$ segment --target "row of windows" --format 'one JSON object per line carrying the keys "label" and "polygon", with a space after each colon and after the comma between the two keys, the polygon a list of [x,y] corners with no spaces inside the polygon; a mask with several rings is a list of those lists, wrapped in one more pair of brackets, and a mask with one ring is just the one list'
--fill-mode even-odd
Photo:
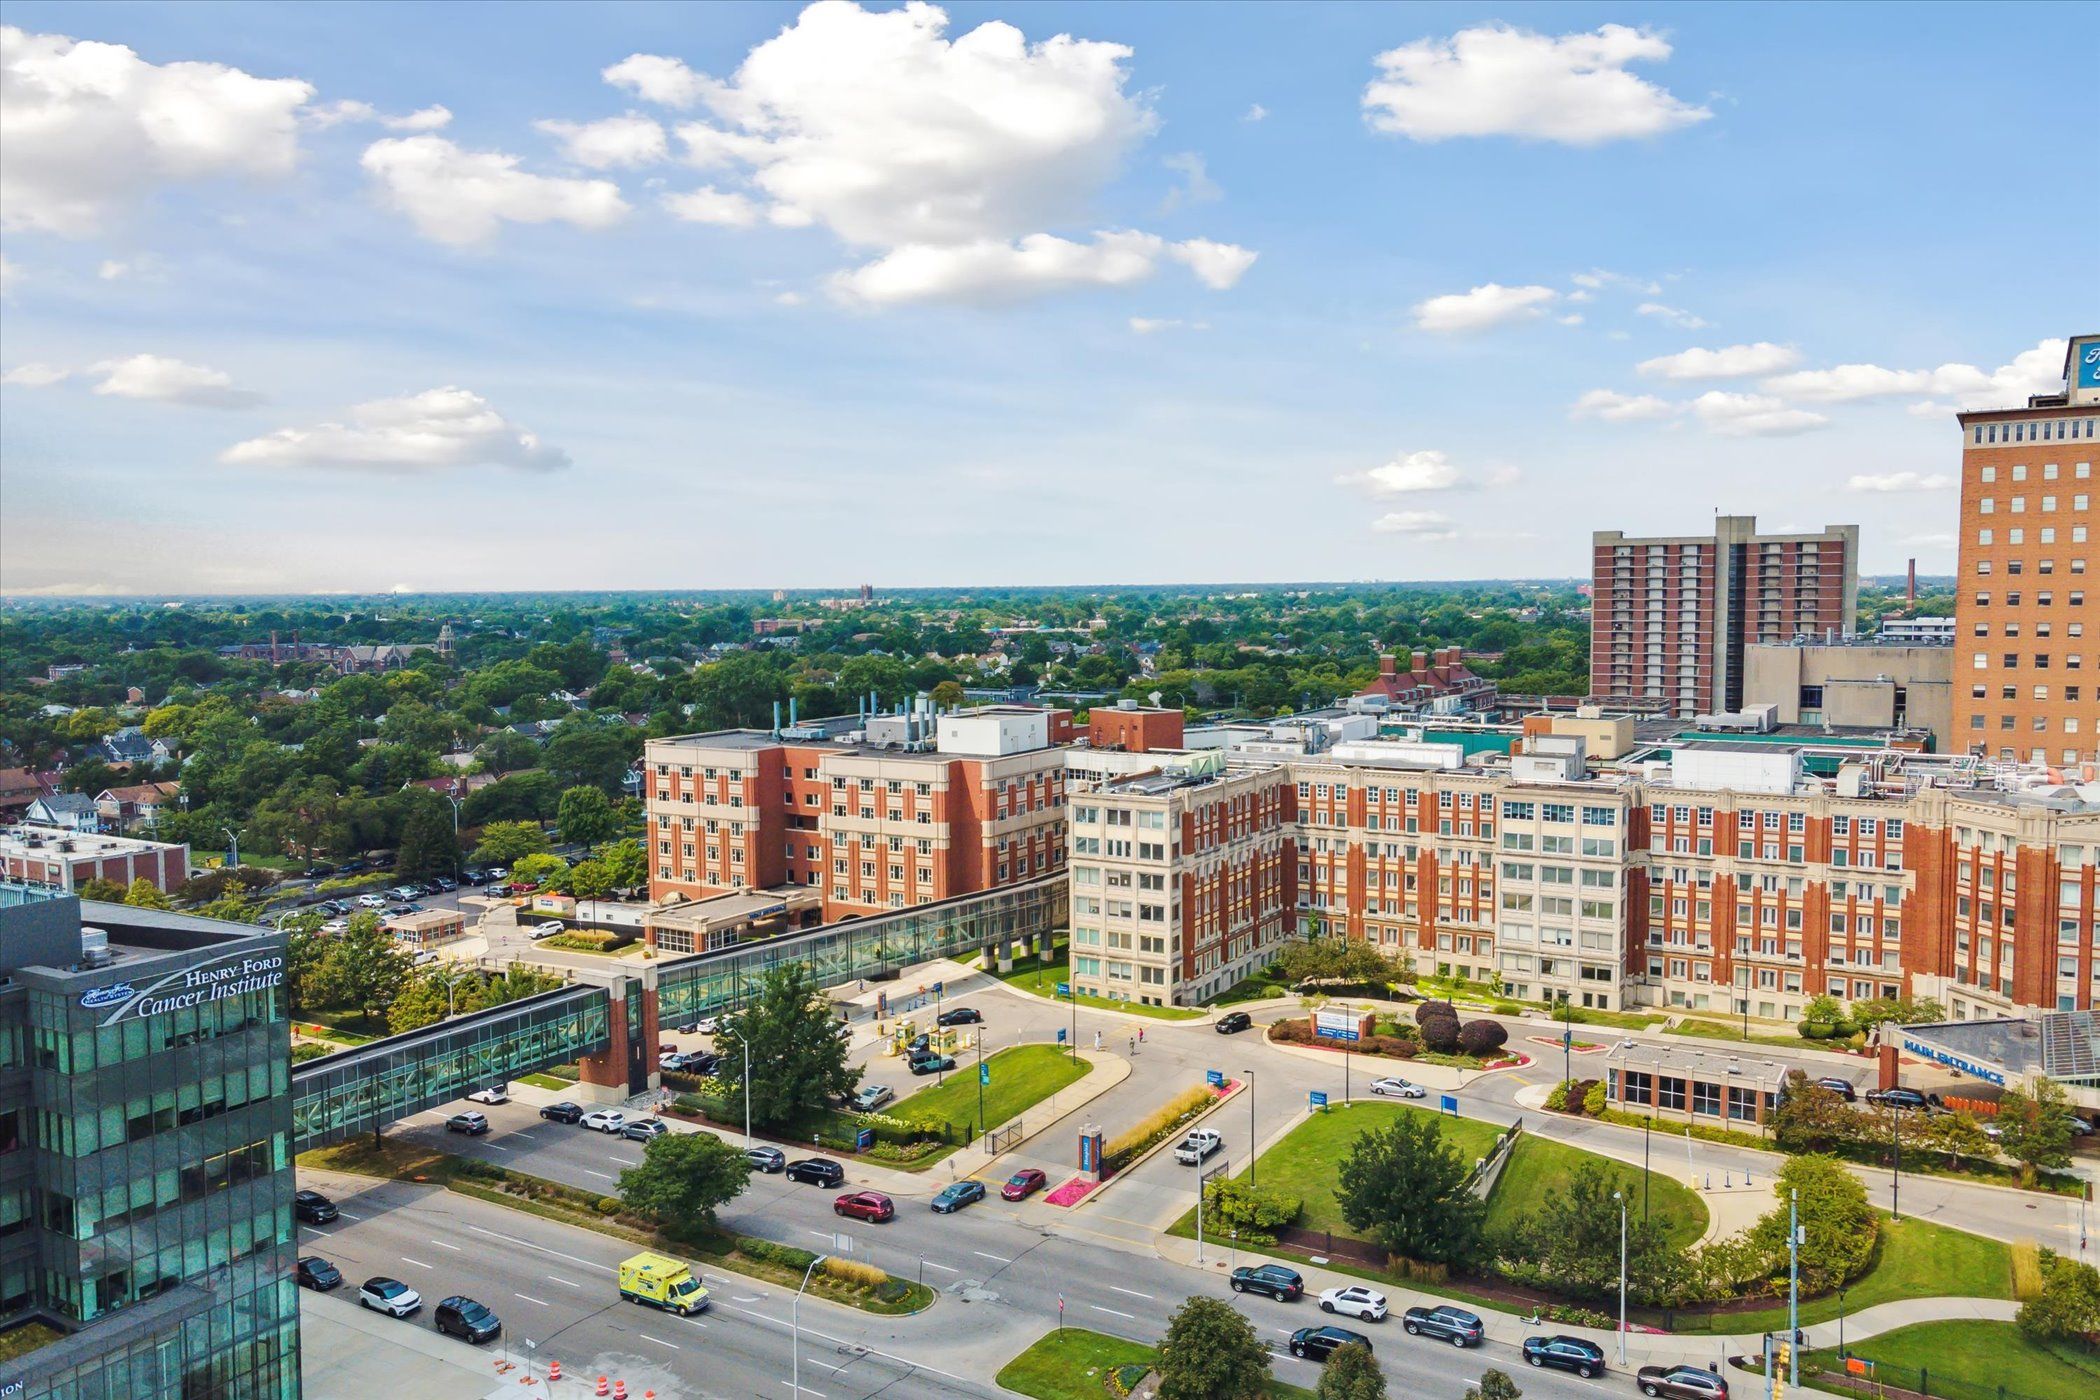
{"label": "row of windows", "polygon": [[[2091,440],[2096,437],[2095,428],[2100,419],[2076,418],[1981,424],[1974,425],[1972,431],[1972,445],[2069,440]],[[2019,480],[2028,469],[2023,465],[2017,465],[2013,468]],[[2080,463],[2080,475],[2084,475],[2089,464]],[[2056,466],[2048,463],[2048,470],[2053,474]],[[1993,469],[1985,467],[1986,474]]]}
{"label": "row of windows", "polygon": [[[2044,493],[2037,498],[2038,510],[2042,513],[2053,513],[2059,508],[2057,495]],[[2023,495],[2016,495],[2008,498],[2008,512],[2015,514],[2026,513],[2029,498]],[[2083,493],[2076,493],[2071,498],[2070,510],[2083,513],[2089,509],[2089,497]],[[1996,512],[1996,497],[1983,497],[1977,502],[1978,514],[1992,514]]]}
{"label": "row of windows", "polygon": [[[2037,530],[2037,542],[2045,545],[2058,543],[2058,532],[2054,526],[2044,526]],[[2023,545],[2027,543],[2026,532],[2023,527],[2013,527],[2006,531],[2006,543],[2010,545]],[[2068,537],[2069,543],[2084,543],[2088,541],[2088,527],[2082,524],[2070,526]],[[1983,527],[1977,531],[1977,544],[1982,547],[1992,546],[1995,542],[1995,531],[1989,527]]]}

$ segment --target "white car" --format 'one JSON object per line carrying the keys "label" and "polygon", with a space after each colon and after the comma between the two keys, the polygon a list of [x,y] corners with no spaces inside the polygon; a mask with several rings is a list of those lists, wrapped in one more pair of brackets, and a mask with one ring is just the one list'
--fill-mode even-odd
{"label": "white car", "polygon": [[1351,1316],[1370,1321],[1381,1321],[1387,1316],[1388,1306],[1385,1296],[1365,1286],[1354,1285],[1324,1291],[1319,1296],[1320,1307],[1324,1312]]}
{"label": "white car", "polygon": [[1174,1150],[1175,1161],[1185,1165],[1195,1165],[1223,1148],[1222,1134],[1210,1129],[1198,1129],[1191,1132]]}
{"label": "white car", "polygon": [[626,1121],[624,1113],[618,1110],[601,1109],[586,1114],[580,1121],[580,1126],[610,1134],[618,1134],[624,1129]]}
{"label": "white car", "polygon": [[349,925],[347,919],[335,918],[326,921],[320,927],[320,931],[326,934],[341,934],[347,931]]}
{"label": "white car", "polygon": [[1399,1077],[1385,1077],[1374,1080],[1369,1089],[1373,1095],[1411,1099],[1426,1097],[1426,1090],[1421,1086]]}
{"label": "white car", "polygon": [[388,902],[386,896],[375,893],[358,895],[356,903],[363,908],[377,910],[385,908]]}
{"label": "white car", "polygon": [[560,920],[546,920],[530,927],[530,938],[535,941],[567,932],[564,925]]}
{"label": "white car", "polygon": [[467,1094],[467,1101],[487,1105],[500,1105],[510,1102],[506,1085],[495,1085]]}
{"label": "white car", "polygon": [[357,1301],[365,1308],[381,1311],[398,1318],[410,1316],[422,1307],[419,1293],[397,1280],[382,1275],[368,1280],[360,1288]]}
{"label": "white car", "polygon": [[863,1085],[854,1092],[851,1105],[859,1112],[870,1112],[894,1098],[894,1091],[887,1086],[881,1085]]}
{"label": "white car", "polygon": [[693,1028],[696,1033],[712,1035],[718,1032],[720,1027],[719,1017],[709,1016],[700,1019],[695,1023]]}

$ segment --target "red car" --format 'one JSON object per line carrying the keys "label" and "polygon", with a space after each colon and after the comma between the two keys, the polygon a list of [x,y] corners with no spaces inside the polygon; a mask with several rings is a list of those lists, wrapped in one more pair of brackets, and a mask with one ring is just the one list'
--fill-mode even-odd
{"label": "red car", "polygon": [[1008,1201],[1023,1201],[1047,1185],[1046,1173],[1038,1169],[1028,1168],[1016,1172],[1001,1189],[1002,1198]]}
{"label": "red car", "polygon": [[870,1191],[842,1194],[834,1200],[834,1210],[836,1214],[878,1223],[890,1221],[895,1215],[894,1201],[884,1193]]}

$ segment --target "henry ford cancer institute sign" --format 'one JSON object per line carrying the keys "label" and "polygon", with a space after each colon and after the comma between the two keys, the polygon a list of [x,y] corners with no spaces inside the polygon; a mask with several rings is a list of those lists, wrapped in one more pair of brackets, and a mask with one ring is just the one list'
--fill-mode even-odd
{"label": "henry ford cancer institute sign", "polygon": [[114,1008],[101,1024],[108,1026],[131,1014],[142,1018],[280,986],[284,980],[285,962],[281,954],[234,955],[177,972],[138,990],[126,982],[94,989],[81,995],[80,1004],[91,1009]]}

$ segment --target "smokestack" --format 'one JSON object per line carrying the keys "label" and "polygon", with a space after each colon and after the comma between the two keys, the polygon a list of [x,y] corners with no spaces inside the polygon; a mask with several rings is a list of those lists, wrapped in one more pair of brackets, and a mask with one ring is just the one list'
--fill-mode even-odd
{"label": "smokestack", "polygon": [[797,725],[797,701],[795,697],[791,696],[788,703],[788,726],[794,729]]}
{"label": "smokestack", "polygon": [[781,708],[779,700],[775,700],[772,704],[772,734],[777,737],[781,727]]}
{"label": "smokestack", "polygon": [[1382,677],[1396,677],[1396,656],[1385,654],[1380,656],[1380,673]]}
{"label": "smokestack", "polygon": [[1917,576],[1916,561],[1914,557],[1909,560],[1908,569],[1907,602],[1914,604],[1916,600],[1917,584]]}

